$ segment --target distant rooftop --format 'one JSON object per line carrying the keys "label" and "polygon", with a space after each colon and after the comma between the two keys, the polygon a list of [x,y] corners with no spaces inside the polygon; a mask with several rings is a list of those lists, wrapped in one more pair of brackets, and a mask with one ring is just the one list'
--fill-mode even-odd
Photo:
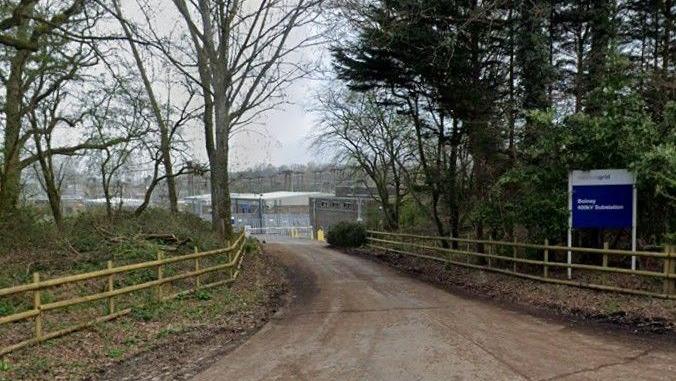
{"label": "distant rooftop", "polygon": [[[317,197],[328,197],[334,195],[330,193],[314,192],[301,192],[279,191],[263,193],[231,193],[230,195],[231,199],[250,200],[258,200],[260,199],[266,201],[291,199]],[[204,194],[202,195],[188,196],[183,199],[188,200],[198,200],[211,201],[211,194]]]}
{"label": "distant rooftop", "polygon": [[[143,203],[144,199],[125,198],[115,197],[111,197],[111,204],[116,205],[122,204],[122,205],[130,207],[139,206]],[[102,205],[107,203],[106,198],[99,198],[95,199],[86,199],[85,202],[87,204],[94,204],[94,205],[98,204]]]}
{"label": "distant rooftop", "polygon": [[327,193],[317,192],[300,192],[280,191],[271,192],[258,194],[254,193],[231,193],[231,198],[246,199],[257,199],[261,198],[265,200],[281,199],[295,197],[312,197],[324,195],[328,195]]}

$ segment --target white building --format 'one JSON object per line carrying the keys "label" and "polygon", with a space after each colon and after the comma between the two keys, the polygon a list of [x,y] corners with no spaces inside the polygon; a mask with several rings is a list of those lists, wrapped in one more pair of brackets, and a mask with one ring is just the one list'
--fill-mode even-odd
{"label": "white building", "polygon": [[[237,226],[270,227],[309,226],[309,198],[331,196],[333,195],[319,192],[297,192],[279,191],[259,194],[253,193],[230,193],[231,201],[232,223]],[[211,220],[211,194],[185,197],[186,210],[194,213],[206,220]]]}

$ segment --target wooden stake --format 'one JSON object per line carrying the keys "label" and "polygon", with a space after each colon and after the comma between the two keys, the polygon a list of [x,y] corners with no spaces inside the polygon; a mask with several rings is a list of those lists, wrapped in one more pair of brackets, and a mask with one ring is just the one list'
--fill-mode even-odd
{"label": "wooden stake", "polygon": [[[114,297],[113,298],[112,296],[108,298],[108,314],[113,314],[115,310],[115,306]],[[110,292],[114,291],[114,274],[110,274],[108,278],[108,290],[106,291]],[[113,268],[113,262],[114,261],[111,260],[107,261],[107,269],[112,270]]]}
{"label": "wooden stake", "polygon": [[[35,325],[34,330],[36,340],[41,341],[43,337],[43,318],[41,308],[41,290],[37,288],[34,292],[34,303],[33,308],[38,311],[38,315],[36,315],[34,322]],[[33,283],[40,283],[40,277],[39,272],[33,272]]]}
{"label": "wooden stake", "polygon": [[[601,265],[605,268],[608,267],[608,254],[603,254],[603,265]],[[604,242],[603,248],[605,249],[603,250],[608,250],[609,248],[609,244],[608,242]]]}
{"label": "wooden stake", "polygon": [[[676,260],[673,256],[672,252],[673,248],[668,243],[665,247],[665,254],[666,256],[664,260],[664,273],[667,277],[676,273]],[[676,291],[676,279],[664,278],[663,289],[664,294],[674,294]]]}
{"label": "wooden stake", "polygon": [[[234,268],[236,265],[234,263],[232,267],[231,265],[228,269],[228,279],[233,279],[234,269]],[[227,259],[228,263],[232,261],[234,257],[233,255],[233,251],[228,251],[227,255]]]}
{"label": "wooden stake", "polygon": [[[544,252],[544,257],[543,262],[544,260],[543,271],[543,275],[546,279],[548,276],[548,265],[547,265],[549,261],[549,251],[548,247],[545,247]],[[548,239],[545,239],[544,244],[546,246],[550,245]]]}
{"label": "wooden stake", "polygon": [[[513,246],[513,251],[512,249],[513,255],[513,259],[516,259],[517,257],[517,246]],[[512,261],[513,263],[513,272],[516,273],[517,271],[517,263],[516,261]],[[515,236],[513,239],[514,244],[515,243],[517,243],[517,239]]]}
{"label": "wooden stake", "polygon": [[[469,239],[471,238],[471,234],[469,232],[467,235],[467,252],[471,252],[470,244]],[[465,254],[466,263],[470,263],[470,256],[469,254]]]}
{"label": "wooden stake", "polygon": [[[491,255],[493,254],[493,246],[492,244],[488,244],[487,247],[488,254]],[[492,258],[490,257],[488,257],[488,266],[489,268],[492,267]],[[491,241],[492,243],[493,239],[492,236],[489,236],[489,241]]]}
{"label": "wooden stake", "polygon": [[[452,231],[449,235],[450,241],[449,239],[450,249],[453,249],[455,246],[457,242],[453,240],[453,236]],[[447,258],[446,266],[449,266],[449,261],[451,261],[453,260],[453,256],[454,254],[449,251],[449,252],[446,253],[446,260]]]}
{"label": "wooden stake", "polygon": [[[164,277],[164,266],[165,265],[161,264],[157,266],[157,279],[161,281]],[[163,297],[162,293],[162,289],[163,285],[158,283],[157,288],[157,295],[158,301],[162,302],[162,297]],[[157,260],[160,261],[164,259],[164,254],[162,251],[158,251],[157,254]]]}
{"label": "wooden stake", "polygon": [[[196,272],[200,270],[200,258],[195,258],[194,263],[194,269]],[[198,275],[195,277],[196,289],[199,289],[201,286],[200,276]],[[195,254],[199,252],[198,250],[199,250],[197,246],[195,246],[194,250]]]}

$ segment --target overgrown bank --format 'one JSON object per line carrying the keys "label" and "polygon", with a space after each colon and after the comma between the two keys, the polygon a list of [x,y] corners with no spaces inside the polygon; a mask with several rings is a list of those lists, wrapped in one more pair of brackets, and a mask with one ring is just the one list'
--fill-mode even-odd
{"label": "overgrown bank", "polygon": [[[55,277],[60,275],[103,269],[107,260],[113,260],[118,265],[155,259],[158,250],[177,255],[190,252],[196,247],[207,250],[219,247],[221,243],[216,235],[211,232],[210,225],[192,214],[182,213],[174,215],[163,209],[151,209],[139,216],[124,212],[115,213],[110,220],[103,210],[95,210],[65,219],[63,230],[58,230],[52,223],[41,218],[38,210],[26,209],[9,219],[0,220],[0,288],[30,282],[32,273],[38,271],[46,277]],[[4,312],[0,306],[0,316]]]}
{"label": "overgrown bank", "polygon": [[[262,324],[277,308],[279,297],[285,288],[283,275],[270,260],[259,255],[258,245],[252,240],[246,246],[247,252],[241,274],[232,289],[225,287],[199,291],[189,296],[157,304],[152,292],[143,292],[115,302],[132,308],[132,313],[113,322],[100,324],[88,330],[20,350],[5,357],[0,365],[0,379],[119,379],[128,376],[134,379],[141,377],[184,378],[198,371],[211,354],[217,355]],[[45,241],[43,245],[35,245],[35,250],[26,250],[30,258],[4,267],[0,272],[7,283],[21,282],[19,272],[31,273],[36,267],[49,277],[80,272],[100,267],[101,263],[114,257],[116,263],[131,263],[153,258],[159,248],[175,255],[191,252],[196,244],[205,249],[222,245],[210,232],[209,225],[189,216],[180,215],[173,217],[165,211],[153,211],[148,217],[132,218],[128,216],[115,221],[108,221],[95,215],[83,215],[69,222],[69,228],[79,224],[85,233],[64,232],[61,240]],[[100,302],[72,309],[46,320],[53,328],[61,324],[69,324],[101,311]],[[16,341],[21,332],[30,334],[31,324],[15,324],[0,326],[2,345],[8,340]],[[43,297],[58,299],[76,294],[86,288],[95,291],[99,285],[92,283],[57,291],[53,293],[43,292]],[[4,298],[0,316],[23,310],[25,300]],[[141,272],[119,281],[142,282],[157,274]],[[91,242],[100,242],[85,252],[83,243],[88,234],[93,235]],[[50,261],[48,246],[66,248],[53,254],[56,258]],[[53,264],[59,257],[61,263]]]}
{"label": "overgrown bank", "polygon": [[362,248],[345,250],[350,254],[361,256],[387,264],[417,278],[463,294],[486,298],[537,313],[552,313],[564,317],[570,321],[593,321],[621,326],[634,331],[646,333],[657,333],[676,336],[676,301],[595,291],[562,285],[546,284],[530,280],[454,266],[446,266],[439,262],[397,254]]}

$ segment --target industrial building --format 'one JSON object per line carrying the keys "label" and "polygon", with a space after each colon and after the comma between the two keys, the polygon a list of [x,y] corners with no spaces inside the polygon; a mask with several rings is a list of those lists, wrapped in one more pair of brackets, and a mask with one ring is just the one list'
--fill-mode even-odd
{"label": "industrial building", "polygon": [[[334,195],[318,192],[297,192],[280,191],[265,193],[231,193],[231,202],[233,225],[241,227],[258,228],[285,227],[310,227],[310,218],[308,209],[311,197],[329,197]],[[211,220],[211,194],[185,197],[186,209],[206,220]]]}
{"label": "industrial building", "polygon": [[369,196],[364,197],[360,196],[321,196],[310,198],[310,224],[314,229],[315,233],[319,228],[326,232],[338,222],[361,222],[366,223],[370,215],[369,211],[377,209],[377,204],[374,199]]}

